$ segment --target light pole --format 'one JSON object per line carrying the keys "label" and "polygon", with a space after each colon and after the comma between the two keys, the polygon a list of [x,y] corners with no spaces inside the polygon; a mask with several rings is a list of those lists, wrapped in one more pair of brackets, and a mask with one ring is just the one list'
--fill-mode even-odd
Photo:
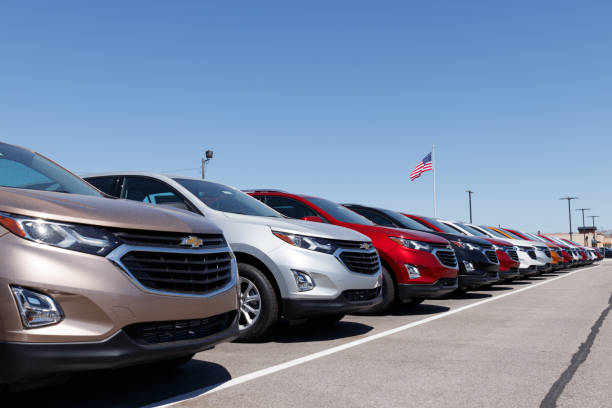
{"label": "light pole", "polygon": [[[590,215],[592,216],[587,216],[591,218],[592,218],[592,225],[594,229],[595,229],[595,218],[601,217],[597,215]],[[593,231],[594,236],[594,238],[593,236],[595,242],[594,243],[595,248],[597,248],[596,231],[596,230]]]}
{"label": "light pole", "polygon": [[[581,211],[582,213],[582,218],[583,224],[582,226],[584,229],[585,225],[584,212],[591,209],[585,208],[579,208],[581,209],[576,209],[576,211]],[[585,247],[587,243],[587,234],[585,233],[583,233],[583,238],[585,242]]]}
{"label": "light pole", "polygon": [[469,208],[470,224],[472,223],[472,202],[471,197],[474,192],[468,189],[468,190],[465,191],[468,193],[469,204]]}
{"label": "light pole", "polygon": [[208,163],[213,157],[213,151],[211,150],[207,150],[204,157],[202,157],[201,169],[202,175],[202,179],[205,179],[205,174],[206,166]]}
{"label": "light pole", "polygon": [[571,200],[574,200],[579,198],[577,197],[571,197],[567,196],[569,197],[560,198],[560,200],[567,200],[568,202],[568,209],[569,219],[570,233],[569,231],[570,236],[570,240],[572,240],[573,239],[572,234],[571,214]]}

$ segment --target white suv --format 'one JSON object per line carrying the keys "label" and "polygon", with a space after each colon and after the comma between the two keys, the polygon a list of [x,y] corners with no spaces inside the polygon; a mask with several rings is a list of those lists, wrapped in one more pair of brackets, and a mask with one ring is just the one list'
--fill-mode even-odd
{"label": "white suv", "polygon": [[537,252],[535,246],[530,241],[515,239],[511,239],[504,235],[494,230],[487,227],[474,225],[475,224],[465,224],[468,226],[484,234],[489,237],[506,240],[514,245],[518,248],[518,252],[520,264],[520,271],[522,276],[531,276],[537,274],[539,270],[545,266],[545,263],[537,259]]}
{"label": "white suv", "polygon": [[[240,278],[240,341],[257,341],[265,337],[280,319],[292,320],[310,317],[327,322],[337,321],[346,314],[365,310],[381,302],[381,269],[379,257],[369,238],[353,230],[337,226],[289,219],[252,197],[234,188],[200,179],[150,173],[131,172],[88,175],[85,179],[103,192],[115,197],[168,206],[200,214],[221,228],[237,259]],[[186,245],[198,245],[195,241]]]}

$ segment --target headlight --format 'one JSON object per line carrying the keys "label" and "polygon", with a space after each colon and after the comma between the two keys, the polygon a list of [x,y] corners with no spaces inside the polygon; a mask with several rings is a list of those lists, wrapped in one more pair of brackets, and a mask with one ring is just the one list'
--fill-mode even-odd
{"label": "headlight", "polygon": [[452,244],[457,247],[467,249],[467,250],[478,251],[483,250],[480,246],[473,244],[465,242],[457,241],[451,241]]}
{"label": "headlight", "polygon": [[432,247],[430,243],[420,241],[404,239],[404,238],[389,236],[390,239],[395,242],[408,248],[430,252],[432,251]]}
{"label": "headlight", "polygon": [[63,223],[12,215],[3,213],[0,213],[0,224],[15,234],[21,237],[35,242],[91,254],[95,255],[104,256],[121,244],[112,234],[95,227]]}
{"label": "headlight", "polygon": [[277,231],[272,231],[273,234],[282,240],[291,245],[306,249],[329,254],[334,253],[337,248],[331,241],[323,238],[312,237],[293,234]]}

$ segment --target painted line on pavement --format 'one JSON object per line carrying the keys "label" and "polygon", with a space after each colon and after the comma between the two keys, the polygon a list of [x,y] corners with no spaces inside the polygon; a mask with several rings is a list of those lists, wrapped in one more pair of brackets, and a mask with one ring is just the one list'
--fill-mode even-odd
{"label": "painted line on pavement", "polygon": [[184,402],[229,388],[290,368],[324,357],[404,331],[443,318],[510,296],[571,276],[577,273],[593,269],[603,265],[603,263],[598,265],[576,270],[529,286],[514,290],[510,292],[498,295],[432,316],[407,324],[333,347],[283,363],[259,370],[237,377],[225,382],[205,387],[149,405],[147,407],[168,407],[179,403]]}

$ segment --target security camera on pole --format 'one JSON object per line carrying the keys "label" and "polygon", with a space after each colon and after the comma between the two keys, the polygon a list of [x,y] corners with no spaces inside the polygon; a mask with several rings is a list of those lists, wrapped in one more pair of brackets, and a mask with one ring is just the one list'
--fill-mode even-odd
{"label": "security camera on pole", "polygon": [[213,151],[211,150],[207,150],[204,157],[202,157],[201,169],[202,173],[202,179],[205,179],[205,172],[206,166],[208,163],[213,157]]}

